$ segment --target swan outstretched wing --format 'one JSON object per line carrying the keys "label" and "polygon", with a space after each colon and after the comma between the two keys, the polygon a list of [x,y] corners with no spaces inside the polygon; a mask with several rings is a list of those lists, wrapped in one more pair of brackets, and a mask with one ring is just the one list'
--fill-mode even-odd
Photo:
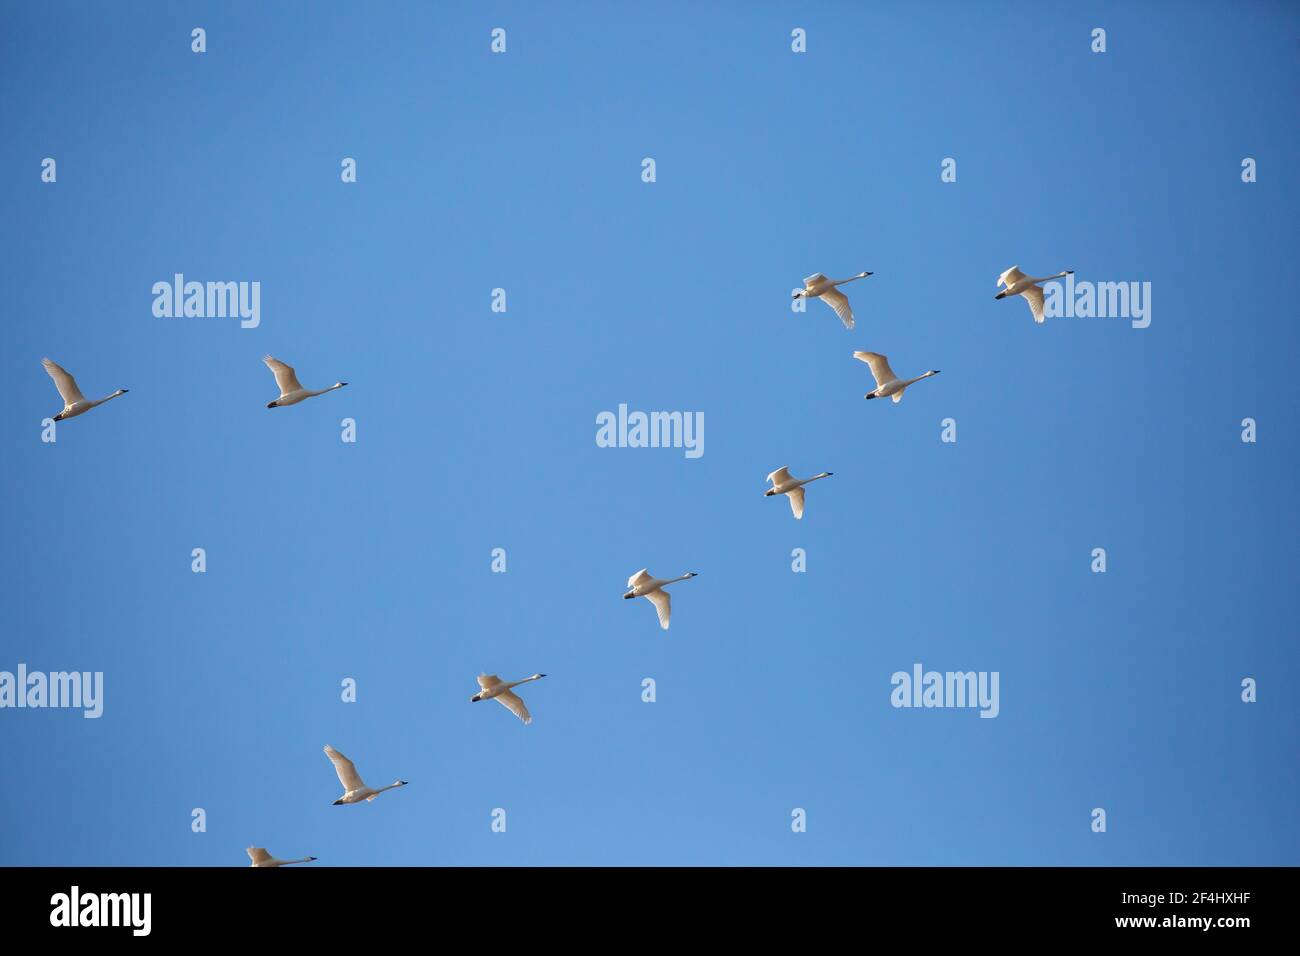
{"label": "swan outstretched wing", "polygon": [[665,630],[669,629],[669,625],[671,609],[671,598],[667,591],[659,589],[644,596],[653,603],[656,609],[661,628]]}
{"label": "swan outstretched wing", "polygon": [[998,277],[997,284],[1009,287],[1026,276],[1019,270],[1018,266],[1013,266]]}
{"label": "swan outstretched wing", "polygon": [[260,865],[270,861],[272,858],[265,848],[249,847],[246,851],[251,861],[254,866]]}
{"label": "swan outstretched wing", "polygon": [[855,351],[852,356],[868,364],[878,388],[896,379],[896,375],[890,367],[886,356],[882,354],[873,352]]}
{"label": "swan outstretched wing", "polygon": [[1029,304],[1035,323],[1042,324],[1044,320],[1044,305],[1045,297],[1044,290],[1036,285],[1032,285],[1020,294]]}
{"label": "swan outstretched wing", "polygon": [[523,700],[512,691],[506,691],[494,698],[518,717],[526,726],[532,722],[531,716]]}
{"label": "swan outstretched wing", "polygon": [[846,295],[836,288],[832,288],[821,294],[820,298],[832,307],[846,328],[850,330],[854,328],[854,316]]}
{"label": "swan outstretched wing", "polygon": [[501,683],[500,678],[496,675],[488,675],[482,674],[477,677],[478,684],[482,690],[487,690]]}
{"label": "swan outstretched wing", "polygon": [[785,481],[789,480],[791,476],[788,470],[788,466],[784,466],[768,475],[766,480],[771,481],[775,487]]}
{"label": "swan outstretched wing", "polygon": [[810,289],[820,283],[828,281],[826,276],[820,273],[816,273],[807,277],[803,280],[804,282],[805,289]]}
{"label": "swan outstretched wing", "polygon": [[47,358],[42,358],[42,364],[54,383],[65,404],[69,406],[85,400],[72,375],[60,366]]}
{"label": "swan outstretched wing", "polygon": [[796,519],[801,519],[804,511],[804,502],[805,496],[803,487],[799,487],[785,493],[789,499],[793,514]]}
{"label": "swan outstretched wing", "polygon": [[633,588],[643,583],[652,579],[647,569],[641,569],[629,578],[627,584],[628,588]]}
{"label": "swan outstretched wing", "polygon": [[267,354],[263,361],[273,373],[282,397],[303,389],[296,376],[296,372],[293,368]]}
{"label": "swan outstretched wing", "polygon": [[329,745],[325,745],[324,751],[329,758],[344,789],[349,792],[361,789],[365,786],[352,761]]}

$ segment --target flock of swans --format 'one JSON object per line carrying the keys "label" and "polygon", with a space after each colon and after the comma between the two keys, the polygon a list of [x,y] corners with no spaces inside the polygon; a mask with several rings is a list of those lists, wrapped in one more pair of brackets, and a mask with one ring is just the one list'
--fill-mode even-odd
{"label": "flock of swans", "polygon": [[[837,314],[846,329],[853,330],[856,321],[847,296],[839,287],[874,274],[865,271],[845,279],[833,280],[818,272],[804,279],[804,289],[794,291],[793,299],[821,299]],[[401,778],[384,787],[367,787],[352,761],[328,744],[324,749],[345,792],[333,805],[348,805],[374,801],[381,793],[409,785]],[[644,597],[654,605],[661,629],[670,629],[671,599],[666,587],[698,576],[692,571],[670,579],[655,578],[644,567],[629,577],[624,599]],[[933,369],[911,379],[899,379],[885,355],[870,351],[855,351],[852,356],[868,365],[877,386],[865,394],[866,399],[890,397],[897,404],[908,387],[940,372]],[[53,417],[54,422],[73,418],[128,392],[121,388],[102,399],[88,401],[69,372],[46,357],[41,361],[64,402],[63,410]],[[996,284],[1004,289],[995,296],[996,300],[1017,294],[1027,300],[1035,323],[1044,322],[1044,292],[1038,284],[1072,274],[1072,269],[1045,277],[1026,276],[1015,265],[999,276]],[[527,726],[533,721],[530,711],[514,688],[547,676],[539,672],[518,681],[504,682],[497,675],[478,675],[479,691],[470,698],[471,702],[495,699]],[[300,384],[294,368],[268,354],[263,360],[273,374],[280,393],[266,408],[286,407],[346,386],[342,380],[322,390],[308,390]],[[805,479],[794,478],[784,466],[766,476],[771,485],[764,496],[786,495],[795,519],[803,519],[806,485],[833,475],[826,471]],[[253,867],[275,867],[315,861],[313,856],[289,860],[272,857],[264,847],[249,847],[246,851]]]}
{"label": "flock of swans", "polygon": [[[83,414],[93,408],[128,392],[128,389],[120,389],[102,399],[92,401],[85,398],[72,375],[59,365],[47,358],[42,358],[42,364],[54,383],[64,403],[63,411],[52,417],[54,421],[60,421]],[[262,360],[272,372],[280,392],[279,397],[266,405],[267,409],[296,404],[302,401],[346,386],[347,382],[337,382],[328,388],[314,391],[303,388],[297,378],[294,368],[268,355]]]}
{"label": "flock of swans", "polygon": [[[332,764],[344,793],[333,802],[334,806],[358,804],[362,802],[373,802],[381,793],[409,785],[408,781],[399,778],[389,785],[376,788],[367,785],[350,759],[329,744],[322,749]],[[504,682],[496,675],[480,675],[477,679],[481,691],[470,698],[471,702],[490,699],[496,699],[528,726],[532,721],[531,714],[521,698],[513,692],[514,687],[544,678],[545,674],[538,673],[518,681]],[[247,847],[246,851],[253,867],[274,867],[316,861],[316,856],[290,860],[284,860],[272,857],[265,848]]]}
{"label": "flock of swans", "polygon": [[[832,308],[848,330],[855,329],[855,318],[847,296],[838,287],[874,274],[865,271],[845,279],[833,280],[819,272],[804,278],[804,288],[793,292],[793,299],[819,299]],[[1073,274],[1073,270],[1067,270],[1045,277],[1026,276],[1016,265],[998,276],[997,285],[1005,287],[994,299],[1017,295],[1026,299],[1035,323],[1044,323],[1044,294],[1041,283]],[[54,382],[65,406],[52,420],[59,421],[76,417],[129,391],[120,388],[103,399],[87,400],[71,374],[47,357],[41,363]],[[886,356],[877,352],[855,351],[852,356],[868,364],[877,386],[865,395],[867,399],[889,397],[896,403],[900,401],[906,388],[924,378],[939,374],[939,370],[930,370],[915,378],[900,380],[890,367]],[[340,381],[324,389],[310,390],[302,386],[293,367],[267,354],[263,360],[274,376],[281,395],[267,404],[267,408],[285,407],[345,387],[348,383]],[[802,505],[795,507],[796,500],[791,491],[783,489],[779,493],[790,494],[796,518],[802,516]],[[782,480],[791,480],[786,472]],[[769,480],[780,473],[773,472]]]}

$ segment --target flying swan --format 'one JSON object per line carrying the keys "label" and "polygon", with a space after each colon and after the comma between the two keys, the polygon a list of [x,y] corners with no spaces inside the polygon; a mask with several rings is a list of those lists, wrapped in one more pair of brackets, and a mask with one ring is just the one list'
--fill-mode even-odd
{"label": "flying swan", "polygon": [[1036,324],[1044,323],[1044,291],[1036,284],[1073,274],[1073,270],[1067,270],[1048,277],[1032,277],[1024,275],[1017,266],[1013,266],[998,277],[997,284],[1005,286],[1004,290],[996,295],[994,299],[1000,299],[1012,295],[1021,295],[1028,303]]}
{"label": "flying swan", "polygon": [[329,745],[325,745],[324,751],[332,763],[344,790],[343,796],[335,801],[333,805],[353,804],[363,801],[372,801],[382,792],[407,785],[407,781],[399,779],[392,784],[378,789],[369,788],[359,775],[352,761]]}
{"label": "flying swan", "polygon": [[267,354],[263,360],[273,373],[281,394],[278,399],[268,403],[267,408],[272,408],[291,405],[312,397],[346,386],[346,382],[337,382],[328,388],[316,391],[305,390],[300,384],[293,368]]}
{"label": "flying swan", "polygon": [[496,699],[514,714],[526,725],[531,724],[532,718],[522,699],[512,692],[512,688],[528,682],[535,681],[545,677],[545,674],[537,673],[527,678],[509,683],[502,682],[498,676],[481,674],[477,679],[481,691],[471,698],[471,702],[489,699]]}
{"label": "flying swan", "polygon": [[311,862],[318,859],[313,856],[292,860],[283,860],[272,857],[265,848],[249,847],[246,851],[251,861],[250,867],[276,867],[293,864]]}
{"label": "flying swan", "polygon": [[831,307],[840,318],[846,329],[853,329],[855,324],[853,312],[846,295],[836,287],[874,274],[870,272],[862,272],[855,276],[840,280],[830,280],[824,274],[816,273],[804,279],[804,289],[793,291],[792,299],[805,298],[819,298]]}
{"label": "flying swan", "polygon": [[653,578],[646,569],[641,569],[628,579],[628,592],[622,596],[626,599],[645,596],[655,606],[661,628],[665,630],[669,629],[671,606],[670,594],[662,589],[670,584],[690,579],[698,575],[694,572],[688,572],[679,577],[665,580]]}
{"label": "flying swan", "polygon": [[868,364],[877,385],[875,389],[865,394],[864,398],[869,399],[892,396],[894,404],[900,402],[907,387],[925,378],[939,374],[939,370],[930,370],[918,377],[907,380],[900,380],[889,366],[887,357],[880,353],[860,351],[854,351],[853,357]]}
{"label": "flying swan", "polygon": [[91,401],[84,397],[71,374],[48,358],[42,358],[42,364],[54,383],[64,402],[64,409],[53,417],[53,421],[60,421],[83,414],[93,408],[121,395],[126,394],[128,390],[120,389],[100,400]]}
{"label": "flying swan", "polygon": [[832,476],[831,472],[824,472],[807,479],[796,479],[791,476],[787,467],[783,467],[768,475],[766,479],[773,483],[773,487],[764,492],[765,497],[784,494],[788,497],[795,519],[802,519],[804,511],[804,503],[805,495],[803,486],[813,481]]}

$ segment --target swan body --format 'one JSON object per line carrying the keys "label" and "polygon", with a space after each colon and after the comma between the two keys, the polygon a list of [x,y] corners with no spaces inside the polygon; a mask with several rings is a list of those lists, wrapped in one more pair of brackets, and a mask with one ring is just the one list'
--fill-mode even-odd
{"label": "swan body", "polygon": [[102,399],[96,400],[88,400],[84,397],[71,374],[48,358],[42,358],[42,364],[54,383],[64,402],[64,409],[53,417],[53,421],[60,421],[83,414],[93,408],[121,395],[126,394],[128,390],[120,389]]}
{"label": "swan body", "polygon": [[900,402],[907,387],[923,379],[939,374],[939,370],[930,370],[915,378],[901,381],[889,366],[887,357],[882,354],[873,352],[855,351],[853,357],[868,364],[877,385],[875,389],[865,394],[863,398],[870,399],[891,396],[894,403]]}
{"label": "swan body", "polygon": [[671,579],[658,579],[651,576],[646,569],[641,569],[628,579],[628,591],[622,596],[626,599],[645,596],[655,607],[661,628],[665,630],[669,629],[671,609],[671,600],[669,594],[663,589],[668,585],[693,578],[698,573],[688,572],[681,576]]}
{"label": "swan body", "polygon": [[847,297],[838,287],[849,282],[872,275],[871,271],[862,273],[842,280],[832,280],[819,272],[804,278],[804,289],[794,291],[791,298],[819,298],[833,309],[840,318],[846,329],[853,329],[855,322],[853,313]]}
{"label": "swan body", "polygon": [[1000,299],[1013,295],[1019,295],[1025,299],[1029,305],[1035,323],[1041,324],[1045,321],[1044,309],[1045,293],[1037,284],[1073,274],[1073,270],[1067,270],[1048,277],[1033,277],[1025,275],[1017,266],[1013,266],[998,277],[997,284],[1006,287],[994,297]]}
{"label": "swan body", "polygon": [[313,856],[291,860],[283,860],[272,857],[265,848],[249,847],[246,851],[251,861],[250,867],[275,867],[315,861],[317,858]]}
{"label": "swan body", "polygon": [[302,387],[293,368],[267,354],[262,360],[273,373],[281,394],[278,399],[268,403],[267,408],[272,408],[296,404],[308,398],[347,386],[346,382],[337,382],[328,388],[320,390],[308,390]]}
{"label": "swan body", "polygon": [[344,794],[332,805],[341,805],[354,804],[363,801],[372,801],[381,793],[391,789],[408,785],[408,782],[400,779],[387,786],[376,789],[367,786],[359,775],[352,761],[331,746],[326,744],[324,751],[329,758],[344,789]]}
{"label": "swan body", "polygon": [[512,682],[502,682],[498,676],[481,674],[477,679],[481,691],[471,698],[471,702],[476,702],[481,700],[496,699],[514,714],[526,725],[531,724],[532,718],[524,702],[512,689],[522,684],[544,678],[545,674],[538,673],[524,679]]}
{"label": "swan body", "polygon": [[774,496],[780,494],[784,494],[788,497],[795,519],[802,519],[804,508],[804,486],[815,480],[829,477],[834,473],[824,472],[807,479],[798,479],[791,476],[787,467],[781,467],[767,476],[767,480],[772,482],[773,487],[764,492],[764,496]]}

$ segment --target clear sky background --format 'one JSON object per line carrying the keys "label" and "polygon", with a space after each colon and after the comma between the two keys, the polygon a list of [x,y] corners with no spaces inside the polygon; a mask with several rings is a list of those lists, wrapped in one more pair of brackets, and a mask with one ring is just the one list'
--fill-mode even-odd
{"label": "clear sky background", "polygon": [[[1297,93],[1300,17],[1294,4],[518,4],[7,3],[0,14],[0,230],[5,270],[0,669],[104,671],[105,712],[0,710],[0,864],[245,865],[248,844],[320,864],[1297,864],[1300,856],[1296,615]],[[1152,323],[1058,317],[1036,327],[1023,300],[994,302],[995,277],[1015,263],[1030,273],[1152,283]],[[1001,712],[892,709],[890,674],[925,668],[1001,672]],[[260,281],[262,322],[153,317],[151,285],[179,271],[191,279]],[[704,412],[705,451],[597,448],[595,417],[618,407]],[[848,333],[821,302],[793,314],[789,293],[809,273],[877,275],[848,287],[859,325]],[[40,421],[62,407],[40,358],[68,367],[88,396],[130,394],[59,427],[57,444],[42,444]],[[470,705],[478,672],[549,677],[523,689],[536,720],[527,728],[498,704]],[[861,400],[872,382],[853,350],[884,351],[900,375],[942,369],[896,404]],[[649,602],[619,600],[628,575],[645,566],[658,576],[701,575],[675,587],[672,630],[660,632]],[[411,782],[371,804],[343,808],[324,743],[352,757],[369,783]],[[276,411],[266,352],[293,364],[308,388],[349,381],[347,389]],[[835,472],[810,489],[804,521],[763,495],[765,474],[786,464],[798,475]],[[490,54],[489,30],[507,29],[508,53]],[[1243,677],[1259,681],[1259,703],[1240,702]],[[192,27],[206,27],[208,53],[190,52]],[[358,183],[340,182],[342,157],[357,159]],[[1242,184],[1241,158],[1258,160],[1258,183]],[[507,289],[508,313],[490,312],[492,288]],[[1090,572],[1092,548],[1107,549],[1108,573]],[[1107,809],[1108,833],[1090,832],[1092,808]],[[792,28],[807,29],[807,54],[790,52]],[[1242,418],[1258,420],[1258,443],[1240,441]],[[58,183],[39,181],[45,156],[57,158]],[[1092,28],[1107,29],[1107,53],[1090,52]],[[340,702],[344,677],[358,681],[358,703]],[[939,181],[943,158],[957,159],[957,183]],[[207,833],[190,832],[192,808],[207,810]],[[495,547],[507,549],[508,573],[490,573]],[[190,572],[194,547],[207,549],[207,573]],[[356,444],[340,441],[342,418],[357,420]],[[791,573],[793,548],[807,549],[807,573]],[[642,678],[657,680],[658,702],[641,702]],[[641,182],[642,158],[656,159],[658,182]],[[794,807],[807,810],[807,833],[790,832]],[[490,832],[495,807],[507,809],[507,833]]]}

